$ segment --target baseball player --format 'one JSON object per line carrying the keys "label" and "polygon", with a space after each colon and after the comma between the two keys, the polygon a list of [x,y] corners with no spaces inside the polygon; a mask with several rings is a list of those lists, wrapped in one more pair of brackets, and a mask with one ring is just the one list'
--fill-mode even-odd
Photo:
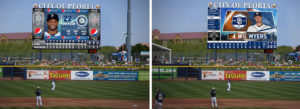
{"label": "baseball player", "polygon": [[61,36],[61,33],[57,30],[59,22],[59,18],[57,14],[51,13],[52,14],[48,14],[47,17],[47,26],[48,30],[44,33],[46,37],[47,36]]}
{"label": "baseball player", "polygon": [[227,83],[228,89],[227,87],[227,92],[230,92],[231,86],[230,82],[231,84],[232,81],[228,78]]}
{"label": "baseball player", "polygon": [[257,23],[248,27],[247,32],[266,32],[270,30],[271,29],[272,29],[270,26],[263,24],[262,19],[262,14],[259,12],[255,12],[254,15],[255,17],[254,18],[256,22]]}
{"label": "baseball player", "polygon": [[43,106],[41,97],[42,91],[41,91],[39,86],[38,85],[36,92],[35,90],[36,98],[36,106],[40,106],[38,105]]}
{"label": "baseball player", "polygon": [[157,89],[157,93],[155,97],[155,109],[162,109],[163,105],[163,99],[167,96],[161,92],[160,89]]}
{"label": "baseball player", "polygon": [[53,77],[51,81],[52,83],[52,89],[50,90],[54,91],[55,89],[55,85],[56,87],[55,83],[55,79]]}
{"label": "baseball player", "polygon": [[213,109],[215,105],[216,109],[218,107],[217,102],[216,95],[216,91],[214,87],[213,87],[211,91],[210,90],[211,100],[211,104]]}

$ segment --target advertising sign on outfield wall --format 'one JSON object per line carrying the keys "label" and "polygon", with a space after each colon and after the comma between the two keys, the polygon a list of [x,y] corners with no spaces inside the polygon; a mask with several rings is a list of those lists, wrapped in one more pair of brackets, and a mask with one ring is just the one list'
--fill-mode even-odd
{"label": "advertising sign on outfield wall", "polygon": [[115,80],[124,81],[122,80],[127,81],[137,81],[138,79],[138,72],[136,71],[95,71],[93,72],[94,74],[94,80]]}
{"label": "advertising sign on outfield wall", "polygon": [[71,71],[71,80],[93,80],[93,71]]}
{"label": "advertising sign on outfield wall", "polygon": [[273,81],[300,81],[300,72],[298,71],[270,71],[270,80]]}
{"label": "advertising sign on outfield wall", "polygon": [[228,80],[229,77],[230,79],[231,80],[246,80],[247,76],[246,71],[224,71],[224,80]]}
{"label": "advertising sign on outfield wall", "polygon": [[0,78],[4,77],[3,76],[3,69],[4,68],[0,67]]}
{"label": "advertising sign on outfield wall", "polygon": [[204,70],[203,69],[202,73],[201,77],[202,75],[202,80],[224,80],[224,71],[218,71],[208,70]]}
{"label": "advertising sign on outfield wall", "polygon": [[138,80],[141,81],[149,81],[149,71],[138,71],[139,75],[138,73]]}
{"label": "advertising sign on outfield wall", "polygon": [[247,80],[258,80],[265,81],[269,81],[269,71],[247,71]]}
{"label": "advertising sign on outfield wall", "polygon": [[53,79],[57,80],[70,80],[71,78],[71,71],[56,70],[50,70],[49,73],[49,79],[55,78]]}
{"label": "advertising sign on outfield wall", "polygon": [[27,70],[27,79],[49,79],[49,71],[47,70]]}
{"label": "advertising sign on outfield wall", "polygon": [[175,67],[171,68],[173,67],[163,67],[157,68],[159,67],[153,67],[152,70],[152,79],[168,79],[177,78],[177,68]]}

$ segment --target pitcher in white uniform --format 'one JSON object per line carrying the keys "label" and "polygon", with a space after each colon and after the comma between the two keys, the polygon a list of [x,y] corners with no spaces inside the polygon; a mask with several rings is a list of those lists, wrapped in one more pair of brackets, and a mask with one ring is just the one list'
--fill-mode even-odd
{"label": "pitcher in white uniform", "polygon": [[228,77],[227,83],[228,89],[227,87],[227,92],[230,92],[231,88],[231,84],[230,83],[231,81]]}
{"label": "pitcher in white uniform", "polygon": [[54,91],[55,89],[55,85],[56,87],[55,83],[55,79],[53,77],[51,81],[52,83],[52,89],[50,90]]}

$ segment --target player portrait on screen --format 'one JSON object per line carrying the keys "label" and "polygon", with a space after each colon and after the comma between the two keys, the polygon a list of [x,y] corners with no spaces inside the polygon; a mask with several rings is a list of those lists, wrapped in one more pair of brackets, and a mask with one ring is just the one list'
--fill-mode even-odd
{"label": "player portrait on screen", "polygon": [[57,14],[50,13],[52,14],[48,14],[47,17],[47,31],[45,31],[45,36],[61,36],[61,34],[62,33],[58,32],[57,27],[58,29],[59,18]]}
{"label": "player portrait on screen", "polygon": [[271,29],[273,29],[271,27],[263,23],[262,18],[262,13],[258,12],[255,12],[254,15],[254,17],[256,24],[252,25],[248,27],[247,32],[267,32]]}

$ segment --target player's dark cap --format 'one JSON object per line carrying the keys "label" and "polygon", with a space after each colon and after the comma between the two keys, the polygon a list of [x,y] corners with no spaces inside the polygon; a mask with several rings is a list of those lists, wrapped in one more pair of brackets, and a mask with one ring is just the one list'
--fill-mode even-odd
{"label": "player's dark cap", "polygon": [[259,12],[255,12],[255,17],[257,16],[261,16],[263,15]]}
{"label": "player's dark cap", "polygon": [[55,19],[55,20],[59,21],[58,15],[56,14],[50,13],[52,14],[48,14],[47,19],[47,21],[51,19]]}
{"label": "player's dark cap", "polygon": [[158,92],[161,90],[159,89],[155,90]]}

